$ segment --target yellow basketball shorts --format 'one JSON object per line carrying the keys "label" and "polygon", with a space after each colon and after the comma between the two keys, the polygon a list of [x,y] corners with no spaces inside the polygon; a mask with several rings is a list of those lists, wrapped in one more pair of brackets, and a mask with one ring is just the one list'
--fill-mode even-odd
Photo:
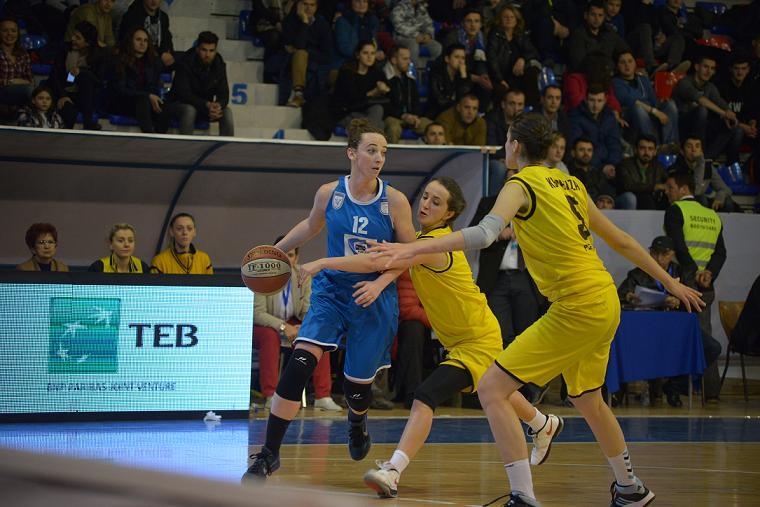
{"label": "yellow basketball shorts", "polygon": [[564,298],[553,303],[548,312],[517,337],[496,359],[498,366],[522,383],[531,382],[542,387],[560,374],[564,376],[568,389],[568,394],[574,397],[601,387],[604,383],[611,342],[614,336],[620,320],[620,305],[616,289],[612,284],[597,292]]}

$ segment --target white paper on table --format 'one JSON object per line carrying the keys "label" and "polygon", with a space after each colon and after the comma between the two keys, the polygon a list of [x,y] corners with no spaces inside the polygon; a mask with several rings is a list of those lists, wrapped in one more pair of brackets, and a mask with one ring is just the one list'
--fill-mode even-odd
{"label": "white paper on table", "polygon": [[654,307],[663,305],[668,294],[657,290],[650,289],[640,286],[635,286],[635,294],[639,300],[638,306]]}

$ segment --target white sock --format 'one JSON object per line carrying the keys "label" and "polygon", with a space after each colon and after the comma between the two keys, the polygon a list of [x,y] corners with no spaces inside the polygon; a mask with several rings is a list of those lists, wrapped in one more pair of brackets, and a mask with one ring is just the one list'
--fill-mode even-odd
{"label": "white sock", "polygon": [[621,454],[613,457],[606,457],[613,470],[616,482],[620,486],[629,486],[635,484],[635,477],[632,470],[632,466],[627,448]]}
{"label": "white sock", "polygon": [[533,489],[532,477],[528,458],[504,465],[506,471],[509,479],[510,487],[510,491],[518,491],[535,500],[535,495]]}
{"label": "white sock", "polygon": [[536,413],[534,417],[529,421],[525,421],[534,433],[538,433],[546,424],[548,420],[548,416],[544,415],[536,408]]}
{"label": "white sock", "polygon": [[401,474],[410,463],[409,457],[402,451],[397,449],[394,452],[390,460],[391,465]]}

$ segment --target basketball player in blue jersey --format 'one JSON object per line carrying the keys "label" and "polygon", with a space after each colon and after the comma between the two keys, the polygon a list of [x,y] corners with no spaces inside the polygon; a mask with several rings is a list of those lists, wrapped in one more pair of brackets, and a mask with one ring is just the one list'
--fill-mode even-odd
{"label": "basketball player in blue jersey", "polygon": [[[561,373],[567,381],[569,398],[589,425],[616,478],[611,486],[611,507],[642,507],[652,502],[655,496],[634,473],[621,426],[601,397],[611,343],[620,320],[620,306],[613,281],[596,252],[592,231],[615,250],[662,283],[669,292],[683,302],[688,310],[701,310],[704,306],[700,293],[682,284],[663,270],[635,239],[616,226],[598,210],[580,181],[546,165],[547,152],[552,140],[552,130],[544,116],[526,113],[514,121],[508,131],[505,147],[508,166],[520,168],[518,174],[510,178],[501,190],[491,211],[478,225],[437,237],[404,245],[380,244],[371,248],[370,252],[384,252],[392,258],[387,264],[417,255],[466,249],[481,249],[492,243],[507,223],[512,222],[529,269],[539,289],[552,303],[547,313],[517,337],[498,357],[483,375],[478,386],[479,397],[504,464],[511,491],[505,507],[537,506],[525,440],[519,420],[508,398],[524,383],[543,385]],[[568,499],[568,504],[585,505],[589,503],[581,498]]]}
{"label": "basketball player in blue jersey", "polygon": [[[273,398],[267,425],[265,442],[259,453],[251,456],[253,461],[243,476],[244,482],[250,479],[264,479],[280,467],[280,447],[288,426],[300,410],[301,394],[323,352],[336,350],[340,344],[345,347],[344,392],[348,406],[349,438],[349,452],[352,459],[361,460],[368,454],[371,444],[366,419],[371,400],[371,385],[377,372],[390,366],[390,348],[396,332],[398,317],[397,291],[393,282],[399,273],[398,269],[384,272],[359,274],[328,270],[321,271],[312,281],[311,305],[299,331],[292,357],[282,375]],[[350,174],[320,187],[315,196],[313,207],[308,217],[296,225],[276,246],[286,252],[302,245],[327,226],[328,257],[353,255],[365,252],[369,241],[381,242],[386,241],[410,242],[416,239],[408,198],[378,177],[385,162],[387,142],[381,130],[376,129],[365,119],[354,119],[349,126],[347,156],[351,165]]]}

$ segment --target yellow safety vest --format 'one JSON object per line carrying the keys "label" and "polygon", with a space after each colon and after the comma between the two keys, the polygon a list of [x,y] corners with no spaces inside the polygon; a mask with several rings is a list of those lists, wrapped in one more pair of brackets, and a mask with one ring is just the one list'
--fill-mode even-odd
{"label": "yellow safety vest", "polygon": [[681,209],[684,221],[683,230],[685,242],[690,255],[697,265],[699,270],[705,269],[714,251],[722,226],[720,219],[715,211],[702,205],[694,200],[681,200],[674,203]]}

